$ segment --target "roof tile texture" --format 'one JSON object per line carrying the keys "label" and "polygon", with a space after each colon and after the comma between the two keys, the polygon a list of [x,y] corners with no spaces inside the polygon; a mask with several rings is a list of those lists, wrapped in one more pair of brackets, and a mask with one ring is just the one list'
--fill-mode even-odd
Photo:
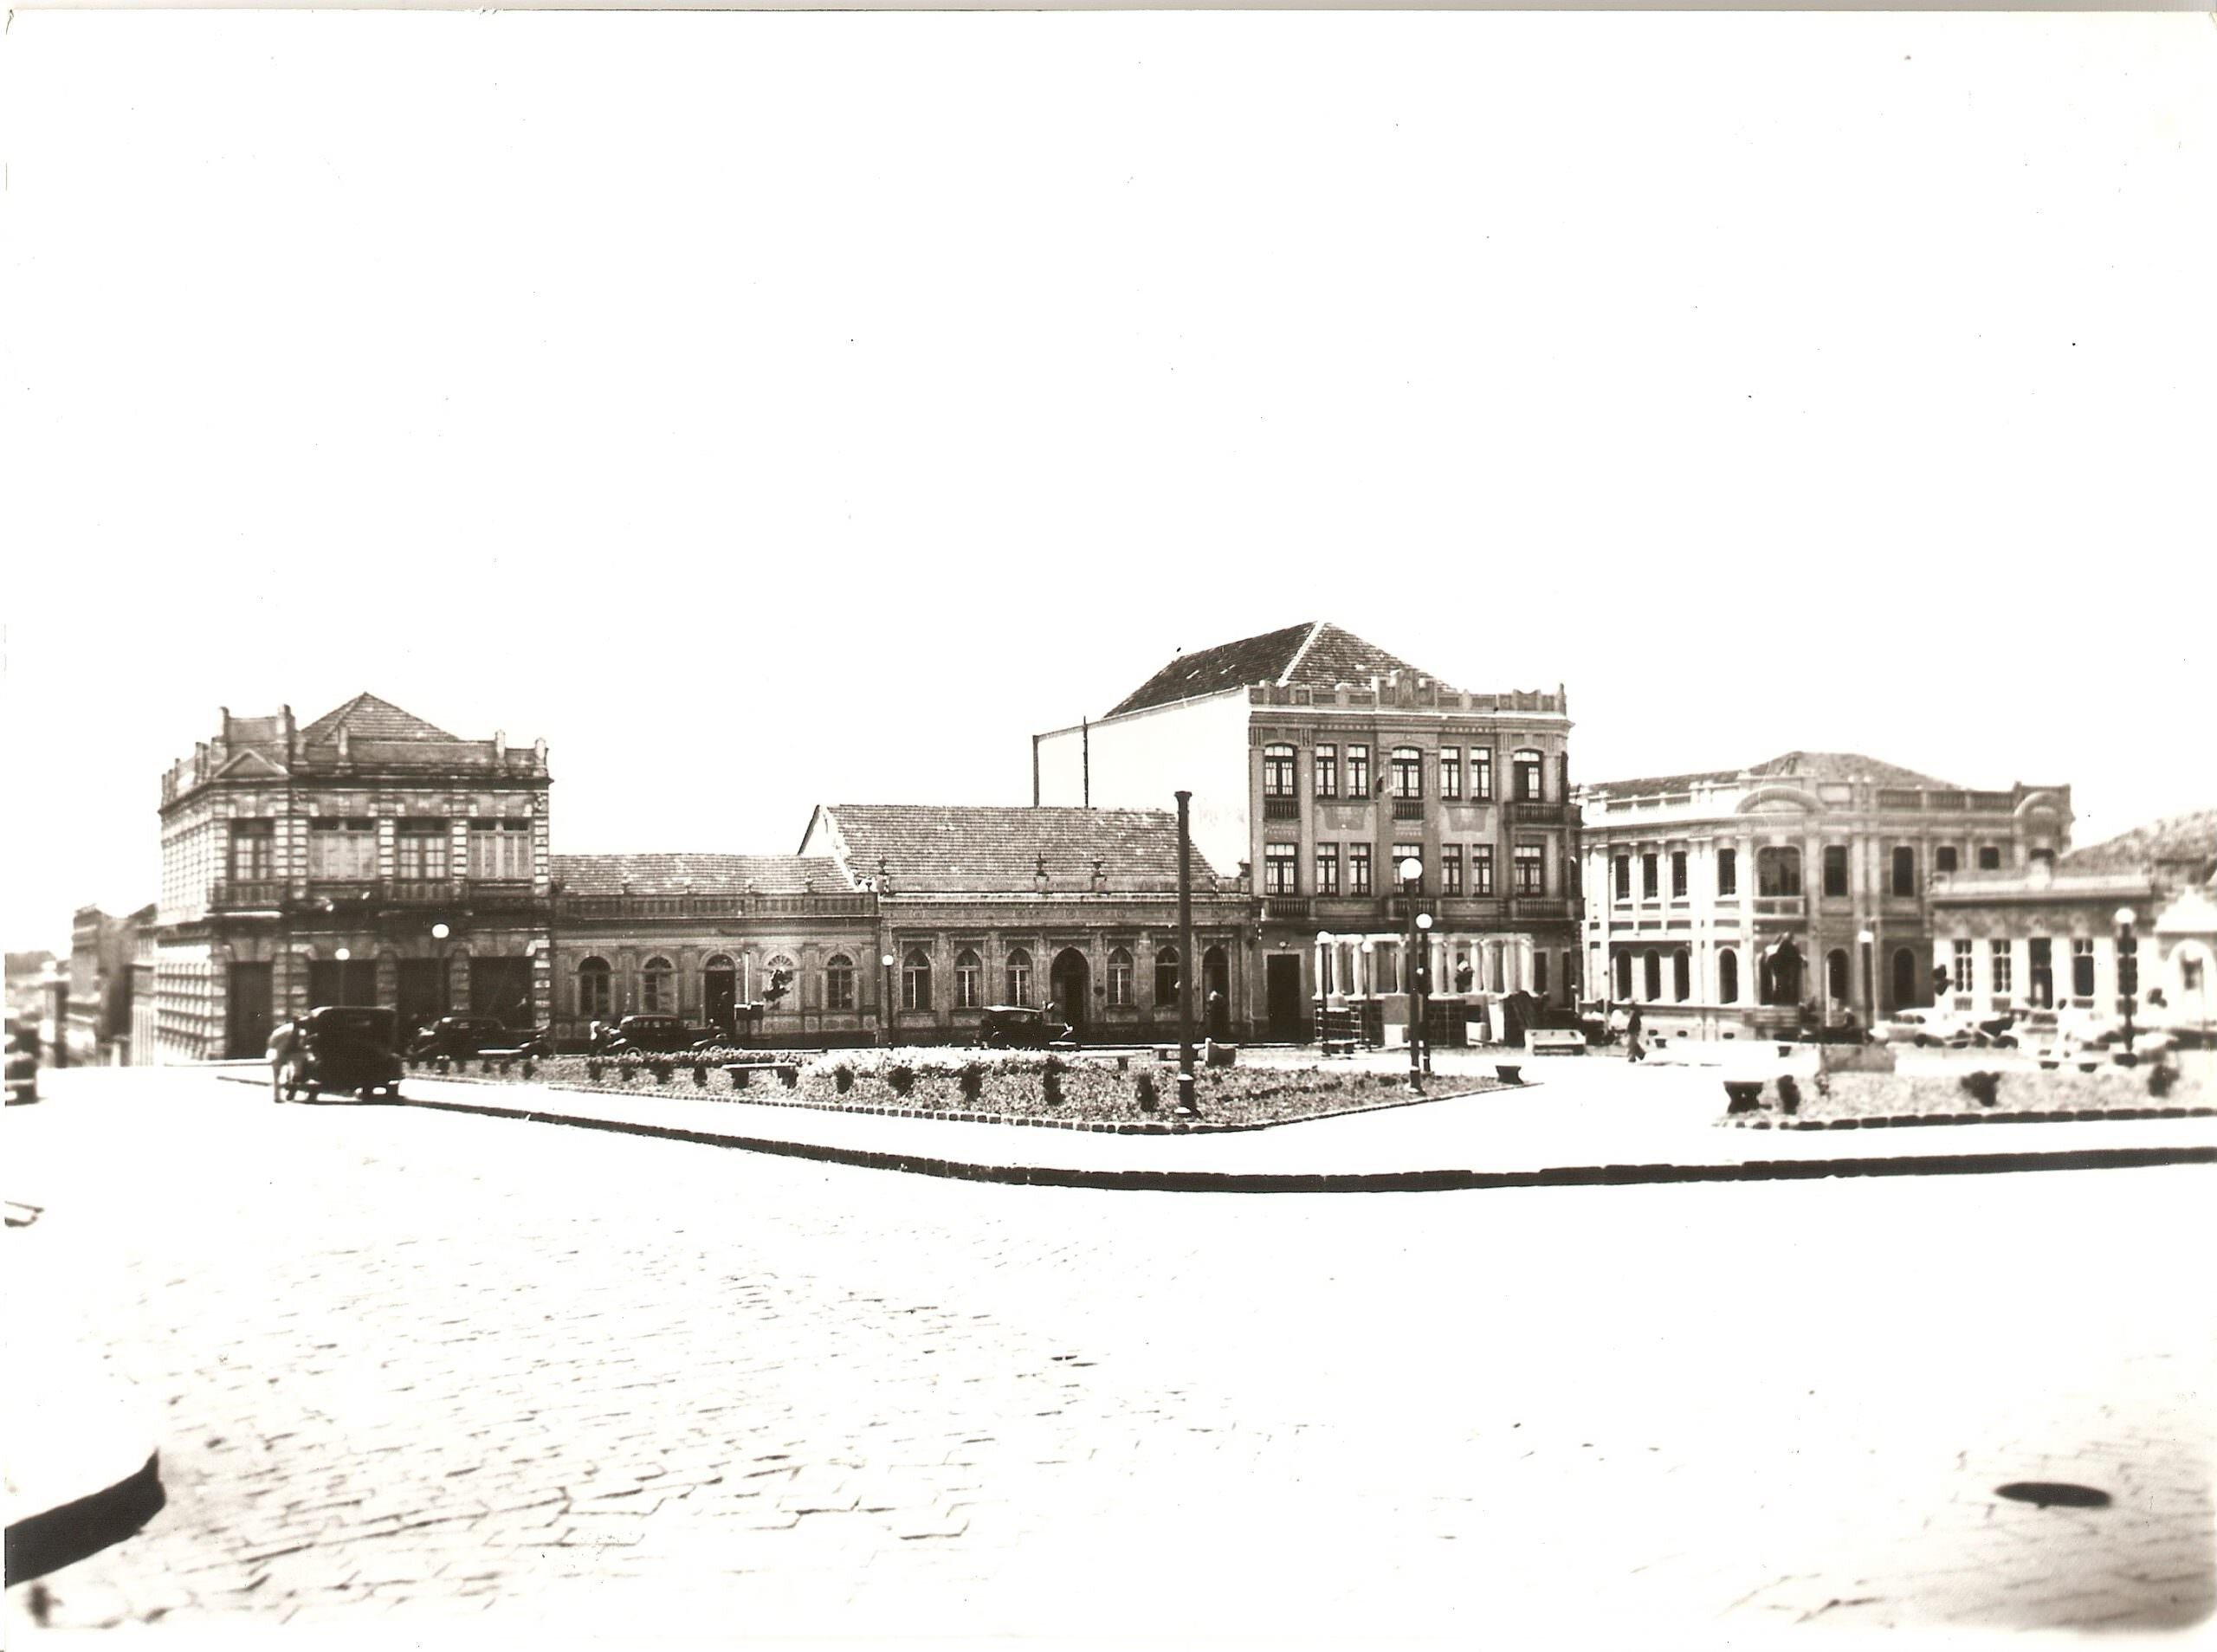
{"label": "roof tile texture", "polygon": [[1307,686],[1328,689],[1341,682],[1367,687],[1371,678],[1399,672],[1422,676],[1432,675],[1335,624],[1310,621],[1174,657],[1108,713],[1114,716],[1259,683]]}
{"label": "roof tile texture", "polygon": [[798,894],[805,892],[811,880],[816,893],[836,893],[850,887],[831,858],[709,853],[557,855],[551,857],[552,877],[566,893],[583,894],[740,894],[752,888],[760,894]]}
{"label": "roof tile texture", "polygon": [[[837,804],[824,810],[846,847],[846,866],[857,881],[878,877],[881,859],[894,894],[1031,892],[1043,856],[1053,894],[1089,890],[1096,860],[1110,892],[1168,892],[1177,887],[1177,817],[1172,811],[1057,807]],[[1209,888],[1213,869],[1196,849],[1191,863],[1196,889]]]}

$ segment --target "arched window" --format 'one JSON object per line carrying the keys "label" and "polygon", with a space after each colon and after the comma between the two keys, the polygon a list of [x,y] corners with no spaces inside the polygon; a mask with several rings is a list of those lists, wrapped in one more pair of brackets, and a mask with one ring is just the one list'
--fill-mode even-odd
{"label": "arched window", "polygon": [[1690,963],[1689,952],[1684,949],[1674,952],[1672,962],[1673,999],[1682,1003],[1690,999]]}
{"label": "arched window", "polygon": [[956,1009],[960,1010],[976,1010],[982,1007],[982,965],[978,953],[973,950],[966,948],[958,954],[955,962]]}
{"label": "arched window", "polygon": [[1719,1002],[1725,1003],[1734,1003],[1739,1001],[1739,968],[1735,951],[1728,948],[1719,950],[1716,958]]}
{"label": "arched window", "polygon": [[1901,844],[1891,851],[1891,894],[1899,897],[1914,897],[1916,893],[1916,855],[1914,847]]}
{"label": "arched window", "polygon": [[1543,799],[1542,755],[1539,751],[1529,748],[1517,750],[1513,756],[1513,773],[1514,797],[1520,801],[1540,801]]}
{"label": "arched window", "polygon": [[1014,1006],[1029,1006],[1031,1003],[1033,968],[1031,958],[1027,950],[1018,948],[1010,952],[1006,961],[1005,972],[1008,1003]]}
{"label": "arched window", "polygon": [[577,1001],[578,1016],[591,1019],[605,1019],[611,1015],[612,1003],[611,970],[606,959],[595,956],[580,960],[577,971]]}
{"label": "arched window", "polygon": [[1423,754],[1417,747],[1405,745],[1394,747],[1390,755],[1392,794],[1395,798],[1419,799],[1423,796]]}
{"label": "arched window", "polygon": [[1154,955],[1154,1001],[1158,1007],[1174,1007],[1180,978],[1179,955],[1175,947],[1166,946],[1156,949]]}
{"label": "arched window", "polygon": [[932,1006],[931,965],[928,956],[921,948],[909,950],[905,955],[902,968],[902,1008],[910,1010],[928,1010]]}
{"label": "arched window", "polygon": [[1776,898],[1799,896],[1802,894],[1800,850],[1790,846],[1769,846],[1760,849],[1757,853],[1758,896]]}
{"label": "arched window", "polygon": [[790,995],[797,975],[796,965],[790,957],[781,953],[773,956],[766,961],[761,992],[762,1000],[766,1005],[775,1008]]}
{"label": "arched window", "polygon": [[1650,950],[1644,954],[1644,997],[1650,1002],[1660,1001],[1662,996],[1660,956],[1657,951]]}
{"label": "arched window", "polygon": [[1619,1002],[1632,999],[1633,988],[1633,966],[1632,955],[1628,952],[1619,952],[1615,954],[1613,961],[1614,996]]}
{"label": "arched window", "polygon": [[669,1014],[676,1012],[675,971],[668,958],[657,956],[648,960],[642,971],[640,1007],[643,1013]]}
{"label": "arched window", "polygon": [[1892,985],[1896,1008],[1921,1006],[1926,1000],[1919,987],[1917,955],[1911,948],[1901,947],[1894,952],[1892,959]]}
{"label": "arched window", "polygon": [[1134,979],[1133,956],[1128,949],[1119,947],[1112,950],[1107,961],[1107,1002],[1110,1007],[1130,1007],[1134,1003]]}
{"label": "arched window", "polygon": [[1291,744],[1270,744],[1264,748],[1263,769],[1264,793],[1266,797],[1292,799],[1296,795],[1296,749]]}
{"label": "arched window", "polygon": [[824,1006],[827,1010],[852,1010],[855,1006],[855,970],[851,959],[844,954],[833,954],[824,965]]}

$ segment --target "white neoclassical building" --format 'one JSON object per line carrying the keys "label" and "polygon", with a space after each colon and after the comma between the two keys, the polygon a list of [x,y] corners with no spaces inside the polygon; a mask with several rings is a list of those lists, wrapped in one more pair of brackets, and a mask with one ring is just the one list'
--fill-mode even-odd
{"label": "white neoclassical building", "polygon": [[1854,753],[1795,752],[1748,768],[1634,779],[1580,787],[1584,865],[1586,976],[1595,999],[1641,1005],[1651,1026],[1710,1036],[1737,1030],[1781,1030],[1811,1016],[1835,1024],[1852,1016],[1865,1025],[1896,1009],[1932,1002],[1933,919],[1929,894],[1936,880],[1971,871],[2020,874],[2069,849],[2070,788],[2016,784],[2007,790],[1970,790]]}

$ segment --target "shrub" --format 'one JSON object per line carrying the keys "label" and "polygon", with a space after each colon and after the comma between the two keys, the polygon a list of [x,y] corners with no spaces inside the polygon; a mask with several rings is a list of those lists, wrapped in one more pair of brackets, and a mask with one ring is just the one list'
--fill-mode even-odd
{"label": "shrub", "polygon": [[909,1096],[916,1081],[916,1068],[903,1061],[889,1064],[884,1070],[884,1077],[895,1095],[904,1099]]}
{"label": "shrub", "polygon": [[600,1081],[604,1070],[604,1064],[599,1059],[588,1059],[585,1064],[588,1081],[597,1083]]}
{"label": "shrub", "polygon": [[2149,1068],[2147,1086],[2150,1097],[2162,1098],[2169,1094],[2179,1078],[2178,1069],[2175,1063],[2160,1060]]}
{"label": "shrub", "polygon": [[1801,1098],[1798,1081],[1790,1074],[1781,1074],[1775,1083],[1781,1111],[1791,1115],[1798,1113]]}
{"label": "shrub", "polygon": [[1042,1100],[1048,1106],[1060,1106],[1063,1100],[1063,1064],[1050,1060],[1040,1071]]}
{"label": "shrub", "polygon": [[1974,1098],[1980,1107],[1989,1107],[1997,1104],[2000,1074],[1994,1071],[1981,1069],[1965,1074],[1960,1081],[1961,1087]]}
{"label": "shrub", "polygon": [[961,1095],[966,1101],[973,1104],[979,1100],[985,1074],[984,1064],[973,1060],[964,1062],[959,1070],[958,1078]]}
{"label": "shrub", "polygon": [[1143,1071],[1136,1075],[1134,1087],[1138,1105],[1142,1112],[1155,1112],[1158,1107],[1158,1090],[1156,1081],[1152,1074]]}
{"label": "shrub", "polygon": [[705,1063],[696,1062],[692,1068],[693,1080],[697,1087],[706,1087],[708,1081],[708,1068]]}
{"label": "shrub", "polygon": [[649,1068],[656,1082],[665,1085],[669,1082],[674,1070],[674,1064],[667,1060],[658,1060],[649,1062]]}
{"label": "shrub", "polygon": [[852,1066],[842,1063],[832,1068],[832,1074],[837,1093],[843,1096],[851,1091],[856,1078]]}

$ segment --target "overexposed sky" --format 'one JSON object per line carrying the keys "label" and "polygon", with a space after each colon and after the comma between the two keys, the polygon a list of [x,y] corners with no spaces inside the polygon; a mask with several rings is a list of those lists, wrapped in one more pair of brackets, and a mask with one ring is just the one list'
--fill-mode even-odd
{"label": "overexposed sky", "polygon": [[61,945],[81,901],[126,911],[156,892],[158,775],[231,709],[316,715],[366,687],[462,734],[551,741],[557,849],[792,849],[817,800],[1028,802],[1030,732],[1098,714],[1178,649],[1328,616],[1466,688],[1569,686],[1578,777],[1737,765],[1795,747],[1854,749],[1976,785],[2072,783],[2082,842],[2217,798],[2209,631],[2217,587],[2210,485],[2217,443],[2217,29],[2207,16],[1265,14],[866,16],[29,12],[0,41],[0,270],[9,946]]}

